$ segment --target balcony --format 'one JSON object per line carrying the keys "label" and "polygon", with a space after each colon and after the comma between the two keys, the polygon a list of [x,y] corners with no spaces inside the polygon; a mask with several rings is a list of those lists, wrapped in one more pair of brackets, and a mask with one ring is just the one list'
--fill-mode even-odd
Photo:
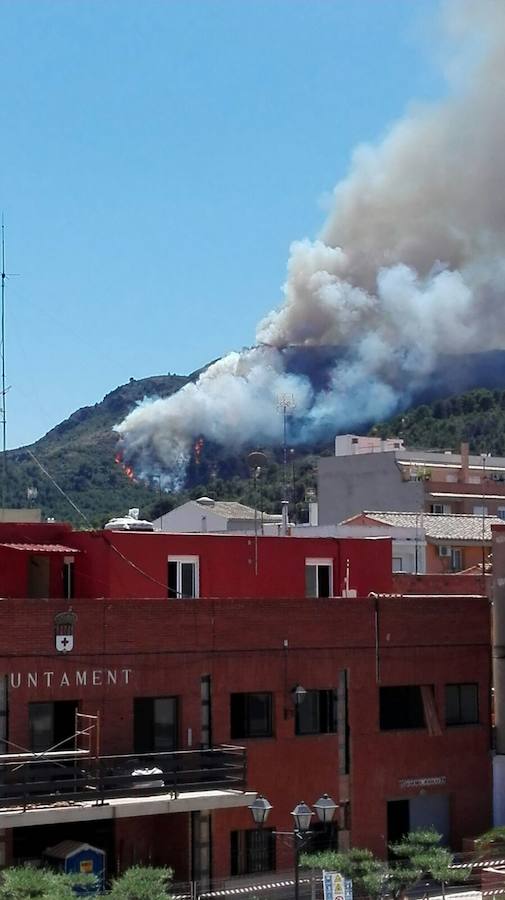
{"label": "balcony", "polygon": [[0,754],[0,808],[4,825],[12,827],[60,821],[73,821],[83,818],[113,818],[248,805],[256,794],[246,793],[246,752],[245,748],[223,745],[211,749],[92,757],[84,751],[37,754]]}

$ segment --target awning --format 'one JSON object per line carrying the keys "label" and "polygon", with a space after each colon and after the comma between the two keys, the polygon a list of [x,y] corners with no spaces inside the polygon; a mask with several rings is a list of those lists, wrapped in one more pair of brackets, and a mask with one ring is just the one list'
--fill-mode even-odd
{"label": "awning", "polygon": [[3,548],[19,551],[23,551],[31,553],[40,553],[45,554],[49,553],[66,554],[74,554],[82,551],[59,544],[39,544],[19,543],[1,542],[0,547]]}

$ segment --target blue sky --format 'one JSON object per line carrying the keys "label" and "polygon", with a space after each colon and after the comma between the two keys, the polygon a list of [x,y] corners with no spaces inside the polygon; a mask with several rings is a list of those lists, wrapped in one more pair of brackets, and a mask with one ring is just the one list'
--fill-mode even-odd
{"label": "blue sky", "polygon": [[128,0],[0,0],[2,47],[1,77],[0,206],[6,218],[7,272],[20,273],[7,281],[8,446],[30,443],[82,405],[92,404],[130,377],[189,372],[223,353],[253,343],[257,321],[279,301],[291,240],[315,236],[322,225],[333,185],[346,174],[353,148],[360,142],[378,140],[411,101],[435,99],[446,90],[436,64],[437,0]]}

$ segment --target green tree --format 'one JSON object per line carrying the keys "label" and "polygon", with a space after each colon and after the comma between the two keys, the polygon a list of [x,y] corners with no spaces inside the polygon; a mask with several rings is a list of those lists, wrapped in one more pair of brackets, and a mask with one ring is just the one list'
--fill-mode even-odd
{"label": "green tree", "polygon": [[475,842],[476,846],[479,851],[484,850],[492,851],[496,850],[502,853],[505,842],[505,826],[495,826],[478,837]]}
{"label": "green tree", "polygon": [[169,888],[173,875],[173,870],[165,867],[151,867],[133,866],[113,881],[110,896],[111,900],[167,900],[170,896]]}
{"label": "green tree", "polygon": [[73,890],[73,886],[91,887],[94,883],[94,876],[79,876],[65,875],[46,869],[38,869],[30,867],[8,868],[1,873],[0,880],[0,900],[75,900],[76,896]]}
{"label": "green tree", "polygon": [[421,880],[432,879],[439,883],[445,897],[445,884],[449,881],[463,881],[467,876],[467,872],[457,869],[451,869],[452,855],[450,851],[440,845],[441,835],[433,829],[421,829],[409,833],[403,837],[401,841],[390,845],[390,849],[394,856],[394,860],[390,866],[388,881],[388,888],[394,897],[402,897],[408,888],[413,886]]}
{"label": "green tree", "polygon": [[382,861],[376,859],[370,849],[352,848],[347,851],[338,852],[332,851],[302,854],[300,860],[302,867],[338,872],[345,877],[353,880],[354,893],[362,893],[374,898],[380,897],[383,891],[388,872],[386,864]]}

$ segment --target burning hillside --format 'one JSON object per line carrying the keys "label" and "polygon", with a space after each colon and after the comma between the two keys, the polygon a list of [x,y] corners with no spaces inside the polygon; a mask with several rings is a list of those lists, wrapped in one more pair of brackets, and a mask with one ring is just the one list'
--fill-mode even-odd
{"label": "burning hillside", "polygon": [[427,389],[449,355],[464,360],[470,353],[505,348],[505,202],[501,188],[505,141],[505,4],[498,0],[458,0],[444,4],[444,20],[459,66],[447,65],[452,74],[446,101],[409,111],[378,146],[359,147],[354,154],[349,176],[336,186],[332,212],[317,241],[301,240],[292,244],[282,304],[257,325],[257,347],[229,354],[169,398],[142,404],[118,425],[124,463],[140,475],[162,470],[175,481],[183,475],[196,438],[203,437],[232,451],[257,442],[270,446],[281,441],[280,395],[292,397],[290,443],[319,441],[341,430],[386,417]]}

